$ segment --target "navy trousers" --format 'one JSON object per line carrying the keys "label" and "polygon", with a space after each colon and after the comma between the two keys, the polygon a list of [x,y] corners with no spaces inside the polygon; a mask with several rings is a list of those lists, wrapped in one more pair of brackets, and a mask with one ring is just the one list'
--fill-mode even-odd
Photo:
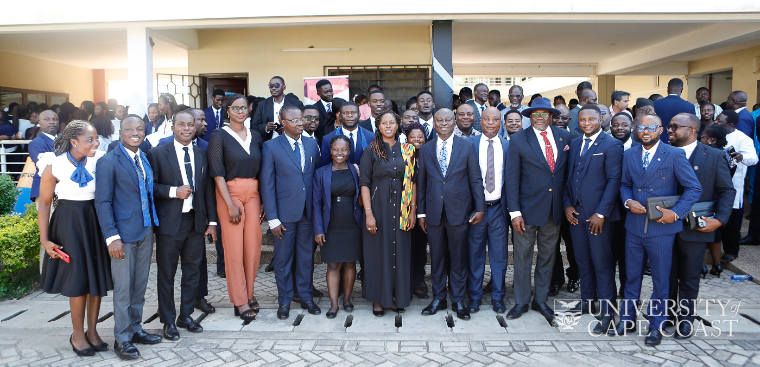
{"label": "navy trousers", "polygon": [[[288,305],[292,300],[294,291],[298,292],[301,302],[312,302],[312,288],[313,258],[312,254],[313,248],[313,232],[312,221],[304,215],[298,222],[282,223],[284,230],[282,239],[274,238],[274,248],[273,259],[276,282],[278,290],[278,305]],[[296,262],[295,271],[291,270],[294,261]],[[295,277],[296,290],[293,286],[293,277]]]}
{"label": "navy trousers", "polygon": [[508,229],[502,203],[488,207],[481,222],[470,227],[469,234],[469,269],[467,279],[467,293],[470,300],[480,300],[483,296],[483,285],[486,255],[486,245],[488,245],[488,255],[491,269],[492,289],[492,300],[503,300],[505,293],[505,275],[507,264],[507,234]]}
{"label": "navy trousers", "polygon": [[610,305],[615,305],[616,295],[615,272],[611,242],[614,222],[605,221],[601,232],[595,235],[590,233],[589,223],[579,217],[579,224],[570,226],[570,230],[573,241],[575,259],[578,265],[581,284],[581,296],[583,300],[601,300],[600,306],[602,315],[611,315]]}
{"label": "navy trousers", "polygon": [[666,309],[668,305],[669,293],[669,282],[671,269],[673,246],[676,235],[667,235],[652,237],[641,237],[629,231],[626,238],[626,263],[627,279],[624,297],[620,312],[620,320],[632,322],[636,317],[636,304],[640,297],[644,266],[648,257],[652,275],[653,290],[650,300],[648,312],[650,327],[656,329],[663,329],[663,324],[667,319]]}

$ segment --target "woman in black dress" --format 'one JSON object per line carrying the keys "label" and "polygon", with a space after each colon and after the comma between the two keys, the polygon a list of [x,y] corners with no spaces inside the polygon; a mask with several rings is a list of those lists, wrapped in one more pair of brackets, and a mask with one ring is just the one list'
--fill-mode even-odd
{"label": "woman in black dress", "polygon": [[320,245],[322,261],[328,263],[327,282],[331,306],[326,315],[330,319],[337,317],[340,276],[343,267],[343,305],[346,312],[353,309],[350,299],[356,275],[356,263],[361,257],[361,212],[359,201],[358,173],[352,164],[348,163],[351,142],[345,135],[335,135],[330,141],[332,164],[321,167],[316,171],[313,186],[313,200],[314,216],[313,225],[316,242]]}
{"label": "woman in black dress", "polygon": [[400,118],[390,110],[385,110],[376,119],[376,136],[362,155],[360,180],[362,200],[365,205],[365,225],[363,231],[363,246],[365,262],[365,285],[363,292],[366,299],[373,302],[373,315],[383,316],[385,308],[391,308],[400,312],[410,304],[410,286],[411,230],[416,222],[416,163],[414,157],[415,148],[410,144],[402,144],[397,141],[400,123]]}
{"label": "woman in black dress", "polygon": [[[415,226],[411,231],[411,285],[412,295],[422,299],[428,299],[427,288],[424,278],[426,272],[425,267],[427,263],[427,252],[428,240],[427,235],[419,226]],[[420,147],[426,142],[424,128],[419,122],[415,121],[405,126],[404,133],[407,138],[407,142],[413,145],[415,149],[415,158],[417,158]]]}

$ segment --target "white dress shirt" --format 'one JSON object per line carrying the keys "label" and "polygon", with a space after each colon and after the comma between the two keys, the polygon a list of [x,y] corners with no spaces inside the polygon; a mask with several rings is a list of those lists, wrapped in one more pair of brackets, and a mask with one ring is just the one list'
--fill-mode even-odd
{"label": "white dress shirt", "polygon": [[[193,147],[192,143],[185,146],[180,143],[175,139],[173,142],[180,169],[180,173],[183,181],[183,186],[190,186],[190,180],[195,178],[188,178],[184,166],[185,162],[184,161],[185,153],[183,148],[187,147],[189,153],[192,172],[195,173],[195,167]],[[186,213],[193,209],[193,199],[194,195],[192,192],[189,197],[183,200],[182,213]],[[177,198],[177,191],[178,187],[171,187],[169,193],[170,198]],[[192,187],[196,187],[194,183]]]}
{"label": "white dress shirt", "polygon": [[[214,118],[216,119],[217,127],[216,125],[217,128],[221,126],[223,123],[223,121],[221,109],[216,109],[213,105],[211,106],[214,116]],[[251,112],[256,112],[254,111],[248,111]]]}
{"label": "white dress shirt", "polygon": [[[481,135],[479,146],[479,161],[483,182],[485,196],[485,200],[488,202],[498,200],[501,198],[502,181],[503,173],[503,159],[504,159],[501,141],[497,135],[492,139],[488,139],[485,135]],[[494,160],[494,168],[495,188],[493,192],[489,193],[486,189],[486,177],[488,166],[488,150],[489,140],[493,140]]]}
{"label": "white dress shirt", "polygon": [[428,127],[429,134],[425,137],[427,142],[427,140],[429,140],[430,135],[431,135],[434,128],[434,124],[433,123],[434,117],[432,117],[428,120],[423,120],[420,116],[419,119],[419,123],[423,126],[423,130],[424,132],[424,127]]}
{"label": "white dress shirt", "polygon": [[485,103],[481,105],[474,99],[473,101],[478,115],[483,114],[481,113],[485,111],[483,110],[487,107]]}
{"label": "white dress shirt", "polygon": [[[300,138],[297,140],[292,139],[289,135],[285,135],[290,145],[291,150],[295,151],[295,143],[297,142],[299,143],[299,147],[301,159],[301,169],[303,170],[304,165],[305,161],[305,151],[303,145],[303,139]],[[269,228],[271,229],[279,227],[281,223],[279,219],[275,218],[275,219],[268,220]]]}
{"label": "white dress shirt", "polygon": [[447,140],[437,139],[436,154],[436,161],[438,161],[440,156],[441,151],[445,145],[447,154],[446,156],[446,160],[447,174],[448,172],[448,168],[452,153],[453,139],[453,134]]}
{"label": "white dress shirt", "polygon": [[687,160],[688,158],[689,160],[693,152],[697,145],[697,141],[695,139],[695,141],[685,146],[679,148],[684,149]]}
{"label": "white dress shirt", "polygon": [[735,151],[743,155],[742,161],[738,163],[732,180],[736,193],[733,209],[741,209],[743,206],[743,197],[745,176],[747,172],[748,166],[755,166],[758,162],[758,157],[754,148],[754,141],[744,133],[739,130],[735,130],[726,136],[727,144],[725,149],[727,150],[731,147],[734,147]]}
{"label": "white dress shirt", "polygon": [[[316,142],[316,139],[315,134],[310,134],[305,130],[303,130],[302,135],[302,137],[311,138],[315,140]],[[321,149],[318,143],[317,145],[318,151],[322,152],[321,151]]]}
{"label": "white dress shirt", "polygon": [[376,133],[376,126],[375,121],[376,121],[374,116],[370,116],[370,123],[372,130],[373,133]]}
{"label": "white dress shirt", "polygon": [[[279,118],[279,113],[281,109],[284,105],[285,101],[284,96],[282,102],[278,103],[273,99],[273,112],[274,122],[279,123],[280,123]],[[272,140],[280,135],[276,130],[272,130]]]}
{"label": "white dress shirt", "polygon": [[652,160],[652,159],[656,153],[658,147],[661,139],[657,139],[655,144],[652,147],[648,149],[644,146],[642,144],[642,150],[641,161],[643,166],[644,157],[648,151],[650,153],[648,158],[649,158],[650,165]]}
{"label": "white dress shirt", "polygon": [[632,147],[633,138],[632,134],[625,143],[624,141],[624,151],[626,151],[630,148]]}
{"label": "white dress shirt", "polygon": [[[581,137],[581,144],[580,148],[579,155],[583,152],[583,149],[586,143],[586,139],[589,138],[591,139],[588,149],[592,148],[591,147],[595,142],[598,137],[603,131],[601,128],[598,132],[593,135],[589,137],[586,137],[585,134]],[[556,154],[555,152],[555,156],[556,158]]]}

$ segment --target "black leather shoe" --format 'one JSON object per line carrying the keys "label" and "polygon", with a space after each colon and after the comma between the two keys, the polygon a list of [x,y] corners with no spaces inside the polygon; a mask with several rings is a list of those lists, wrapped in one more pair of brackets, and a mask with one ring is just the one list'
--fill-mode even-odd
{"label": "black leather shoe", "polygon": [[678,324],[677,332],[675,334],[675,339],[679,339],[681,340],[690,338],[693,334],[693,330],[691,322],[685,322],[683,321]]}
{"label": "black leather shoe", "polygon": [[660,330],[651,328],[650,327],[649,334],[645,339],[645,344],[648,346],[652,346],[652,347],[656,346],[660,344],[662,339],[662,334]]}
{"label": "black leather shoe", "polygon": [[599,335],[606,334],[610,330],[614,328],[614,324],[615,320],[614,315],[608,315],[610,316],[605,316],[600,320],[599,324],[594,327],[593,332],[594,334]]}
{"label": "black leather shoe", "polygon": [[185,318],[178,318],[176,322],[176,327],[183,328],[190,332],[197,333],[203,331],[203,327],[197,322],[189,316]]}
{"label": "black leather shoe", "polygon": [[574,308],[570,310],[571,312],[585,314],[596,314],[597,312],[596,306],[595,302],[592,302],[588,300],[584,300],[576,304]]}
{"label": "black leather shoe", "polygon": [[219,277],[224,279],[225,277],[226,279],[226,272],[222,271],[218,271],[217,273],[217,277],[218,275]]}
{"label": "black leather shoe", "polygon": [[520,318],[523,313],[527,312],[530,308],[528,304],[517,304],[507,313],[506,318],[511,320],[512,319],[516,319]]}
{"label": "black leather shoe", "polygon": [[534,301],[531,305],[531,309],[540,313],[546,318],[548,319],[552,319],[556,316],[555,315],[554,311],[544,302],[542,302],[538,303]]}
{"label": "black leather shoe", "polygon": [[132,360],[136,359],[140,357],[140,353],[138,349],[130,342],[126,342],[120,343],[116,342],[114,346],[114,350],[117,355],[120,359],[125,360]]}
{"label": "black leather shoe", "polygon": [[648,262],[645,266],[643,273],[643,274],[647,276],[651,276],[651,268],[649,263]]}
{"label": "black leather shoe", "polygon": [[440,300],[434,299],[429,305],[422,310],[421,314],[424,315],[435,315],[438,311],[447,309],[447,303],[445,299],[444,300]]}
{"label": "black leather shoe", "polygon": [[738,243],[740,245],[760,245],[760,239],[754,237],[749,235],[747,235],[739,240]]}
{"label": "black leather shoe", "polygon": [[363,280],[364,270],[362,267],[357,273],[355,278],[358,282],[359,281]]}
{"label": "black leather shoe", "polygon": [[548,295],[554,297],[552,296],[556,296],[559,292],[561,288],[561,285],[551,285],[548,292]]}
{"label": "black leather shoe", "polygon": [[313,315],[317,315],[321,314],[321,310],[317,305],[317,304],[312,301],[308,302],[301,302],[301,307],[302,309],[306,309],[309,313]]}
{"label": "black leather shoe", "polygon": [[196,299],[194,306],[197,310],[198,309],[203,312],[208,314],[215,313],[215,307],[208,302],[205,298],[198,298],[200,299]]}
{"label": "black leather shoe", "polygon": [[452,311],[455,311],[458,318],[462,320],[469,320],[471,316],[470,317],[470,312],[467,306],[466,307],[464,303],[465,302],[461,301],[460,302],[452,303]]}
{"label": "black leather shoe", "polygon": [[477,313],[479,310],[480,312],[480,307],[481,301],[479,300],[470,300],[467,307],[470,313]]}
{"label": "black leather shoe", "polygon": [[289,315],[290,308],[290,304],[285,304],[287,305],[279,305],[277,313],[277,317],[282,320],[288,319]]}
{"label": "black leather shoe", "polygon": [[573,293],[579,290],[580,288],[580,284],[579,280],[572,279],[568,281],[568,283],[567,288],[568,292]]}
{"label": "black leather shoe", "polygon": [[319,298],[319,297],[323,297],[323,292],[315,288],[311,291],[312,297]]}
{"label": "black leather shoe", "polygon": [[178,331],[177,327],[173,324],[165,324],[163,328],[163,338],[171,341],[175,341],[179,339],[180,337],[179,331]]}
{"label": "black leather shoe", "polygon": [[490,293],[492,292],[492,288],[493,284],[492,285],[492,280],[489,280],[487,284],[483,287],[483,292],[486,293]]}
{"label": "black leather shoe", "polygon": [[497,313],[502,313],[506,312],[506,308],[504,302],[502,301],[496,300],[494,300],[492,301],[493,311]]}
{"label": "black leather shoe", "polygon": [[633,321],[624,321],[620,320],[617,324],[615,329],[608,331],[608,336],[623,336],[627,334],[627,333],[631,333],[636,332],[636,324],[635,320]]}
{"label": "black leather shoe", "polygon": [[272,272],[274,271],[274,267],[273,263],[270,263],[270,264],[266,266],[265,271],[266,272]]}
{"label": "black leather shoe", "polygon": [[150,334],[144,331],[145,330],[141,330],[134,334],[131,341],[132,343],[145,344],[156,344],[162,341],[162,337],[158,334]]}

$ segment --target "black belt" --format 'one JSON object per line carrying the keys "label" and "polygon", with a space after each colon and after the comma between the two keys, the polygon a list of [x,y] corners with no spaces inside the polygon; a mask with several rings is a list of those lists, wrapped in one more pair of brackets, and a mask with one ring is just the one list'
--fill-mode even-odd
{"label": "black belt", "polygon": [[346,201],[351,202],[355,199],[352,197],[335,197],[332,199],[336,202],[342,202]]}
{"label": "black belt", "polygon": [[487,207],[492,207],[497,205],[500,204],[501,200],[502,199],[496,199],[498,200],[490,201],[491,202],[487,201],[486,203]]}

